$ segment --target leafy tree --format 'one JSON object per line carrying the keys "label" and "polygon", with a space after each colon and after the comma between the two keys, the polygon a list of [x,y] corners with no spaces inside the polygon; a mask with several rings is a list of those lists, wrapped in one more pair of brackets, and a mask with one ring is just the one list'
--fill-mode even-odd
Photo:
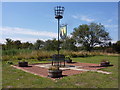
{"label": "leafy tree", "polygon": [[74,28],[74,29],[73,33],[71,33],[73,38],[75,39],[78,44],[82,44],[86,49],[87,51],[91,51],[93,48],[94,47],[97,45],[103,45],[107,43],[105,42],[111,40],[110,36],[109,38],[109,33],[105,31],[105,27],[103,25],[95,23],[90,23],[90,25],[85,24],[81,25],[77,28]]}
{"label": "leafy tree", "polygon": [[37,40],[34,45],[34,47],[36,50],[41,49],[44,45],[44,41],[41,40]]}
{"label": "leafy tree", "polygon": [[55,39],[51,40],[47,40],[44,45],[44,49],[49,51],[52,50],[57,50],[58,48],[58,41]]}
{"label": "leafy tree", "polygon": [[112,46],[115,51],[119,53],[120,53],[120,41],[117,41],[117,42],[112,45],[114,46]]}
{"label": "leafy tree", "polygon": [[7,38],[6,41],[6,47],[7,49],[11,49],[15,47],[13,47],[13,42],[15,42],[11,39]]}
{"label": "leafy tree", "polygon": [[6,50],[7,49],[5,44],[2,44],[2,50]]}
{"label": "leafy tree", "polygon": [[26,42],[24,43],[22,43],[22,48],[25,49],[31,49],[33,45],[32,43]]}
{"label": "leafy tree", "polygon": [[75,51],[77,50],[77,47],[75,46],[76,42],[73,38],[67,37],[66,38],[63,42],[62,47],[62,49]]}
{"label": "leafy tree", "polygon": [[15,47],[14,48],[16,47],[16,49],[20,49],[22,44],[20,40],[17,40],[13,42],[13,43]]}
{"label": "leafy tree", "polygon": [[110,48],[112,45],[112,43],[110,42],[108,44]]}

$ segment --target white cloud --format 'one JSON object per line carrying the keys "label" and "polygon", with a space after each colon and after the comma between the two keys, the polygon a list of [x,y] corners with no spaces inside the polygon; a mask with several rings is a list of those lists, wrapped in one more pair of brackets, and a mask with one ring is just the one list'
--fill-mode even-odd
{"label": "white cloud", "polygon": [[71,16],[75,19],[78,19],[79,17],[80,16],[73,15]]}
{"label": "white cloud", "polygon": [[81,20],[83,21],[90,22],[96,21],[95,20],[86,16],[81,16]]}
{"label": "white cloud", "polygon": [[3,35],[6,34],[21,34],[26,35],[39,36],[52,37],[52,38],[57,37],[57,33],[44,31],[39,31],[28,29],[21,28],[15,27],[2,27],[4,28],[0,28],[0,30],[1,30]]}
{"label": "white cloud", "polygon": [[[22,42],[29,42],[33,43],[37,40],[34,38],[19,38],[13,37],[15,38],[11,37],[13,38],[9,38],[15,41],[16,40],[20,40]],[[6,39],[5,41],[6,38],[2,38],[0,41],[0,43],[6,44],[4,43],[6,43]]]}
{"label": "white cloud", "polygon": [[[10,39],[15,40],[13,41],[20,40],[22,42],[26,42],[35,43],[37,39],[38,40],[39,39],[40,40],[47,41],[45,40],[51,39],[53,38],[44,39],[40,38],[36,38],[32,37],[33,38],[27,37],[10,37]],[[0,38],[0,43],[5,44],[6,42],[6,38],[2,38],[1,40]],[[7,38],[9,38],[8,36]]]}
{"label": "white cloud", "polygon": [[90,17],[91,16],[81,15],[73,15],[71,16],[75,19],[83,20],[81,21],[92,22],[96,20]]}
{"label": "white cloud", "polygon": [[4,39],[0,39],[0,44],[3,43],[1,44],[5,43],[5,40]]}
{"label": "white cloud", "polygon": [[118,25],[105,25],[105,27],[110,28],[118,28]]}
{"label": "white cloud", "polygon": [[112,19],[108,19],[107,23],[108,21],[109,23],[113,21]]}
{"label": "white cloud", "polygon": [[28,29],[24,28],[12,27],[2,27],[1,29],[0,27],[0,31],[2,31],[2,40],[1,38],[0,43],[5,43],[5,39],[7,38],[11,38],[13,40],[21,40],[21,42],[26,42],[26,41],[34,43],[35,41],[39,39],[44,41],[48,39],[56,38],[57,37],[57,33],[44,31],[36,30]]}

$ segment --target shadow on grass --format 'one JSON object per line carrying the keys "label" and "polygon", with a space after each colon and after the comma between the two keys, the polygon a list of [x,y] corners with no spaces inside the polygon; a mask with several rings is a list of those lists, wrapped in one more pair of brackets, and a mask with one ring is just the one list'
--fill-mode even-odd
{"label": "shadow on grass", "polygon": [[72,63],[68,63],[71,64],[78,63],[76,62],[70,62]]}
{"label": "shadow on grass", "polygon": [[31,66],[25,66],[28,67],[33,67]]}
{"label": "shadow on grass", "polygon": [[61,78],[65,77],[69,75],[63,75],[59,77],[51,77],[48,75],[49,78],[54,79],[63,79]]}
{"label": "shadow on grass", "polygon": [[115,65],[109,65],[107,66],[88,66],[92,68],[93,67],[93,68],[102,67],[110,67]]}

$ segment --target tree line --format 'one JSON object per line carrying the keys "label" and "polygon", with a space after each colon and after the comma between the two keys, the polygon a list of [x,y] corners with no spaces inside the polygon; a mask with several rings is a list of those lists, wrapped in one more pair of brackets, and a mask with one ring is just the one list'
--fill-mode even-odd
{"label": "tree line", "polygon": [[[79,27],[74,28],[73,32],[71,33],[71,37],[66,37],[66,39],[64,40],[61,39],[60,42],[60,48],[64,50],[78,51],[83,50],[89,51],[96,50],[100,50],[110,52],[116,52],[120,53],[120,41],[118,41],[115,43],[111,43],[111,39],[112,40],[109,35],[109,32],[107,32],[104,26],[105,25],[95,23],[91,23],[89,24],[84,24],[77,26]],[[45,50],[49,51],[51,50],[53,51],[58,49],[58,42],[55,38],[51,40],[45,40],[47,41],[40,40],[36,40],[36,42],[34,43],[26,42],[22,43],[20,40],[17,40],[15,41],[9,38],[7,38],[5,44],[2,44],[2,48],[3,50],[16,49],[24,49],[41,50]]]}

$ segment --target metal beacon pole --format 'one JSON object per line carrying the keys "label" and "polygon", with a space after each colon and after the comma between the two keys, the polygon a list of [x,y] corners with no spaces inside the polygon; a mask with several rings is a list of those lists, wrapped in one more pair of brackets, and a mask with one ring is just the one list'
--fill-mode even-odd
{"label": "metal beacon pole", "polygon": [[[55,13],[55,19],[58,19],[58,50],[57,48],[58,54],[58,58],[59,60],[59,56],[60,46],[59,35],[60,23],[60,19],[64,18],[63,17],[63,13],[65,8],[60,6],[56,6],[54,9]],[[59,66],[59,62],[58,60],[58,64]]]}

